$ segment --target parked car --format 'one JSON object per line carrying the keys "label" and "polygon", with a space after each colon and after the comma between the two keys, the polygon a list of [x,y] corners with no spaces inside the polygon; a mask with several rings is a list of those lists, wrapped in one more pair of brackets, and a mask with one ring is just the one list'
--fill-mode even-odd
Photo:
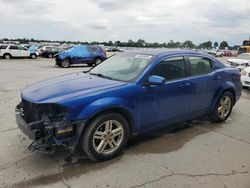
{"label": "parked car", "polygon": [[105,51],[110,52],[123,52],[125,50],[118,48],[112,47],[110,48],[109,48]]}
{"label": "parked car", "polygon": [[209,54],[215,57],[222,57],[223,55],[223,51],[219,50],[211,50],[207,52],[209,53],[207,54]]}
{"label": "parked car", "polygon": [[9,59],[13,57],[29,57],[33,59],[35,59],[38,55],[38,53],[33,51],[32,52],[30,51],[26,48],[22,46],[14,44],[4,44],[0,46],[0,57],[2,57],[6,59]]}
{"label": "parked car", "polygon": [[232,52],[229,50],[224,50],[223,52],[223,56],[229,57],[233,56]]}
{"label": "parked car", "polygon": [[140,50],[131,52],[123,52],[111,57],[88,72],[73,73],[39,82],[24,89],[21,94],[21,103],[16,106],[16,118],[19,128],[34,141],[30,146],[30,150],[51,151],[55,146],[60,145],[64,146],[72,151],[79,145],[91,160],[108,160],[118,155],[124,148],[129,138],[161,127],[165,127],[170,130],[180,126],[180,122],[188,122],[192,120],[206,117],[213,122],[222,122],[228,119],[234,105],[241,96],[241,88],[240,73],[237,68],[228,68],[222,63],[209,55],[193,51],[175,50],[166,51],[150,50]]}
{"label": "parked car", "polygon": [[86,64],[90,66],[94,66],[99,64],[103,61],[107,59],[106,52],[101,47],[97,46],[91,46],[81,45],[77,45],[68,50],[61,52],[56,55],[56,65],[60,66],[64,68],[68,68],[70,65],[75,64]]}
{"label": "parked car", "polygon": [[41,47],[39,55],[43,57],[49,58],[53,58],[54,56],[54,55],[58,54],[61,50],[57,47],[49,46],[47,46],[42,48]]}
{"label": "parked car", "polygon": [[241,78],[242,84],[243,87],[250,88],[250,67],[248,67],[246,68],[241,71],[241,76],[242,74]]}
{"label": "parked car", "polygon": [[241,70],[250,65],[250,53],[243,53],[239,55],[235,58],[233,58],[227,59],[227,65],[231,67],[236,67],[240,69],[238,70]]}

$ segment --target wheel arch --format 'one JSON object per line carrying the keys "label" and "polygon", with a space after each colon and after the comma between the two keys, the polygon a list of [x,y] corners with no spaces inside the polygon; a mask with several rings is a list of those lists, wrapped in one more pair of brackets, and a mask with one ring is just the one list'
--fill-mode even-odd
{"label": "wheel arch", "polygon": [[10,55],[10,57],[12,57],[11,53],[7,52],[6,51],[3,55],[3,57],[6,55]]}
{"label": "wheel arch", "polygon": [[126,109],[122,107],[116,106],[112,106],[114,107],[110,107],[97,111],[96,113],[92,114],[90,118],[87,120],[86,125],[82,131],[83,133],[85,130],[91,123],[95,118],[101,115],[109,113],[117,113],[121,115],[127,120],[129,127],[129,136],[130,138],[133,137],[135,129],[135,122],[133,117],[131,113]]}
{"label": "wheel arch", "polygon": [[226,83],[228,84],[224,85],[217,90],[214,95],[212,104],[210,108],[209,112],[212,112],[219,98],[223,93],[227,92],[231,92],[233,96],[233,104],[235,104],[236,100],[236,90],[235,86],[231,83],[232,84]]}
{"label": "wheel arch", "polygon": [[102,57],[101,56],[98,56],[94,57],[94,63],[97,59],[101,59],[103,61]]}

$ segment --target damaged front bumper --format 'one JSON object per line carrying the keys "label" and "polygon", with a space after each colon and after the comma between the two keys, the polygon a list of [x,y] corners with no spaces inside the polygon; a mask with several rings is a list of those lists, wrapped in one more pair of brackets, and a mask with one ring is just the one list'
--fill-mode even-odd
{"label": "damaged front bumper", "polygon": [[30,145],[28,149],[32,151],[37,151],[45,153],[52,153],[56,146],[64,146],[65,148],[70,150],[70,152],[74,152],[76,148],[81,135],[83,129],[86,124],[86,120],[77,121],[73,121],[67,122],[69,121],[52,122],[45,118],[39,121],[27,123],[23,117],[23,110],[21,104],[16,106],[15,112],[16,120],[19,129],[33,141]]}

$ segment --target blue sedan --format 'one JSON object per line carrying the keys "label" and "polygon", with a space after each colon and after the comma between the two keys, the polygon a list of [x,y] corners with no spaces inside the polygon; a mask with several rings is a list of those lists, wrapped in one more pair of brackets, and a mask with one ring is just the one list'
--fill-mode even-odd
{"label": "blue sedan", "polygon": [[112,57],[88,71],[70,74],[39,82],[24,89],[21,94],[22,102],[16,106],[16,117],[19,128],[34,141],[28,149],[46,152],[52,152],[57,145],[61,145],[73,151],[79,145],[91,160],[108,160],[118,155],[124,148],[129,138],[162,127],[173,129],[179,126],[181,122],[187,122],[195,119],[206,118],[213,122],[222,122],[228,119],[234,105],[241,96],[241,83],[239,70],[234,68],[228,68],[218,60],[209,55],[193,51],[177,50],[151,50],[124,52]]}

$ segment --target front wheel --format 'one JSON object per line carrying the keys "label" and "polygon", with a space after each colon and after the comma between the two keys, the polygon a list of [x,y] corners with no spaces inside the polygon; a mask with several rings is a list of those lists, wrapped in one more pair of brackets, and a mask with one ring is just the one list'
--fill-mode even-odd
{"label": "front wheel", "polygon": [[211,115],[211,121],[214,122],[223,122],[228,119],[232,111],[233,105],[234,104],[233,97],[232,93],[227,91],[228,92],[224,92],[219,98],[213,111]]}
{"label": "front wheel", "polygon": [[122,151],[126,144],[128,140],[129,132],[129,127],[127,122],[125,118],[119,114],[115,113],[107,113],[109,114],[104,114],[96,118],[91,122],[86,130],[82,135],[81,144],[82,148],[87,155],[91,160],[96,161],[108,160],[118,155]]}
{"label": "front wheel", "polygon": [[61,62],[61,67],[66,68],[70,67],[70,63],[69,60],[66,59]]}

